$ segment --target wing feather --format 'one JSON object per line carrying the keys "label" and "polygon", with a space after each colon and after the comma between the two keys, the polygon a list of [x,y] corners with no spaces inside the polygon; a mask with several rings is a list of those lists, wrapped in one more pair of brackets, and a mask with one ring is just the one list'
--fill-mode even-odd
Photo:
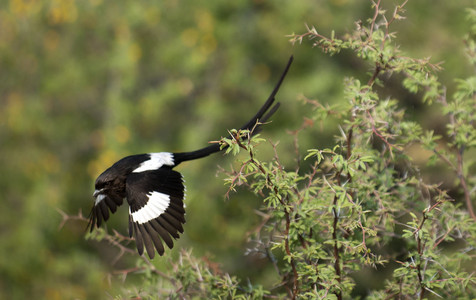
{"label": "wing feather", "polygon": [[141,172],[132,173],[127,177],[126,184],[126,198],[130,206],[129,217],[130,226],[135,230],[130,230],[135,236],[139,253],[143,252],[144,244],[150,258],[154,258],[154,246],[159,255],[163,255],[164,251],[163,242],[171,249],[174,245],[172,237],[179,238],[179,233],[183,233],[183,225],[185,222],[185,211],[183,201],[185,188],[181,174],[173,170],[170,167],[164,166],[156,170],[149,170]]}
{"label": "wing feather", "polygon": [[146,250],[150,258],[153,259],[155,255],[155,249],[150,235],[151,235],[150,231],[149,233],[146,227],[147,223],[143,223],[145,224],[138,224],[138,227],[142,235],[142,236]]}
{"label": "wing feather", "polygon": [[123,197],[113,192],[99,195],[94,204],[89,215],[89,221],[88,226],[92,232],[95,226],[99,228],[101,225],[103,220],[106,221],[109,219],[110,215],[109,210],[114,214],[117,210],[118,206],[122,205],[123,201]]}
{"label": "wing feather", "polygon": [[157,221],[158,220],[153,220],[150,224],[153,228],[160,236],[169,248],[170,249],[174,248],[173,247],[173,241],[171,237],[169,232],[160,225]]}
{"label": "wing feather", "polygon": [[159,237],[156,233],[156,231],[150,223],[145,223],[144,225],[147,230],[149,233],[150,237],[152,240],[158,253],[162,256],[164,253],[164,248],[161,240]]}
{"label": "wing feather", "polygon": [[109,213],[106,203],[103,201],[101,201],[98,205],[100,209],[102,216],[103,219],[106,220],[109,218]]}
{"label": "wing feather", "polygon": [[164,228],[167,232],[171,234],[171,236],[177,239],[179,238],[179,234],[177,229],[170,224],[163,216],[158,217],[160,218],[155,219],[156,222]]}
{"label": "wing feather", "polygon": [[142,255],[144,250],[143,245],[143,241],[141,232],[138,227],[139,226],[138,223],[134,223],[134,230],[136,245],[139,255]]}

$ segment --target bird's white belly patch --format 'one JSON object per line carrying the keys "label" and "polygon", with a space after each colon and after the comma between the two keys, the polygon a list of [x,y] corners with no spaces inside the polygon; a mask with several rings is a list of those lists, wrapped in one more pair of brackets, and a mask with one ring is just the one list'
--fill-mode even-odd
{"label": "bird's white belly patch", "polygon": [[139,223],[139,224],[146,223],[158,217],[165,212],[169,205],[170,199],[169,195],[158,192],[152,192],[148,194],[148,201],[145,206],[132,213],[129,207],[129,211],[133,221]]}
{"label": "bird's white belly patch", "polygon": [[137,173],[147,171],[156,170],[163,166],[164,165],[170,166],[174,166],[174,163],[173,154],[168,152],[162,152],[158,153],[150,153],[150,158],[147,160],[141,163],[137,168],[132,171],[133,173]]}

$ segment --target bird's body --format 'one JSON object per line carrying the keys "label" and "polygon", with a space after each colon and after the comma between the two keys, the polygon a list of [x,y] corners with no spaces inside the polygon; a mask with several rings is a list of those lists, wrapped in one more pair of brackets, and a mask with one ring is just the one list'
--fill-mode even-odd
{"label": "bird's body", "polygon": [[[219,144],[216,143],[201,149],[190,152],[174,153],[164,152],[133,155],[121,159],[106,170],[96,179],[94,196],[95,200],[90,216],[89,226],[92,232],[95,226],[100,227],[103,220],[107,222],[110,212],[114,213],[126,198],[129,205],[129,235],[135,237],[137,248],[140,255],[144,253],[144,244],[150,258],[155,257],[155,248],[161,256],[164,252],[163,241],[169,248],[173,248],[173,239],[179,238],[179,233],[183,233],[183,226],[185,222],[184,195],[185,188],[183,183],[182,174],[172,169],[182,162],[201,158],[222,150]],[[265,103],[252,119],[240,128],[244,130],[253,130],[252,134],[258,133],[260,124],[268,120],[279,107],[279,103],[272,106],[277,92],[289,68],[292,61],[291,57],[278,83]]]}

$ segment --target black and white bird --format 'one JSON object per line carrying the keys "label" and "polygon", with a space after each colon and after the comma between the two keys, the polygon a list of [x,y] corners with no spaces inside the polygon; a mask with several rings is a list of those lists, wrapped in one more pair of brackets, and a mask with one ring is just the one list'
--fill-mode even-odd
{"label": "black and white bird", "polygon": [[[179,238],[179,234],[183,232],[183,226],[185,222],[184,195],[185,188],[181,174],[173,169],[182,162],[201,158],[222,150],[219,144],[215,143],[201,149],[190,152],[174,153],[164,152],[133,155],[125,157],[115,163],[101,174],[95,181],[94,204],[89,217],[89,226],[91,231],[109,219],[110,213],[115,213],[118,206],[122,205],[125,198],[129,205],[129,233],[130,237],[134,236],[138,252],[141,256],[144,251],[144,244],[150,259],[154,258],[156,249],[159,255],[163,255],[164,251],[163,241],[171,250],[173,246],[173,239]],[[259,126],[270,118],[279,107],[279,102],[272,106],[281,84],[285,77],[293,59],[292,56],[277,84],[267,100],[257,113],[240,129],[254,131],[250,134],[256,134],[259,130]]]}

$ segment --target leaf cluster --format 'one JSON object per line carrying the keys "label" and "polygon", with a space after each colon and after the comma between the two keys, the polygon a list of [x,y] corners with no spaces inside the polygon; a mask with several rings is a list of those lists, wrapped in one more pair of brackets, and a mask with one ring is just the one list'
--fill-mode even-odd
{"label": "leaf cluster", "polygon": [[[406,0],[388,13],[378,2],[373,2],[374,16],[363,22],[356,22],[355,30],[339,38],[334,32],[328,38],[309,26],[305,34],[291,36],[292,43],[303,43],[309,39],[314,46],[333,56],[347,49],[372,67],[366,82],[353,78],[344,79],[346,104],[335,107],[314,100],[314,120],[324,121],[330,117],[338,118],[340,133],[332,147],[308,149],[305,158],[294,166],[285,165],[279,160],[280,149],[277,144],[271,144],[275,154],[273,159],[266,161],[257,159],[256,150],[265,141],[257,136],[242,140],[251,133],[232,131],[232,138],[220,141],[233,156],[244,151],[246,156],[237,167],[228,172],[224,183],[230,188],[228,194],[244,186],[264,200],[257,214],[263,219],[250,235],[247,254],[262,257],[273,269],[275,281],[273,286],[245,283],[223,271],[207,258],[197,259],[189,252],[182,252],[178,261],[170,261],[171,269],[165,274],[152,272],[147,275],[148,283],[142,291],[127,291],[128,296],[151,298],[158,296],[165,290],[169,298],[226,298],[249,299],[271,298],[312,299],[346,299],[364,297],[371,299],[418,299],[449,298],[470,299],[476,296],[476,281],[472,271],[475,248],[476,219],[472,206],[476,181],[474,155],[476,143],[475,117],[476,77],[458,79],[457,90],[450,97],[438,79],[439,64],[431,63],[429,58],[414,58],[404,55],[394,43],[398,36],[390,28],[394,22],[404,19]],[[386,78],[401,75],[400,85],[409,92],[417,94],[422,104],[439,111],[446,122],[446,131],[440,135],[411,119],[400,103],[399,94],[383,98],[379,92],[386,84]],[[428,181],[422,174],[422,169],[435,165],[448,169],[455,174],[452,190],[458,190],[456,194],[438,183]],[[474,64],[476,20],[474,10],[469,10],[472,32],[465,38],[469,62]],[[425,165],[417,164],[408,150],[416,145],[430,153]],[[357,291],[364,280],[376,282],[376,287],[363,293]],[[140,270],[155,270],[152,265],[145,263]],[[161,286],[165,277],[168,289]]]}

